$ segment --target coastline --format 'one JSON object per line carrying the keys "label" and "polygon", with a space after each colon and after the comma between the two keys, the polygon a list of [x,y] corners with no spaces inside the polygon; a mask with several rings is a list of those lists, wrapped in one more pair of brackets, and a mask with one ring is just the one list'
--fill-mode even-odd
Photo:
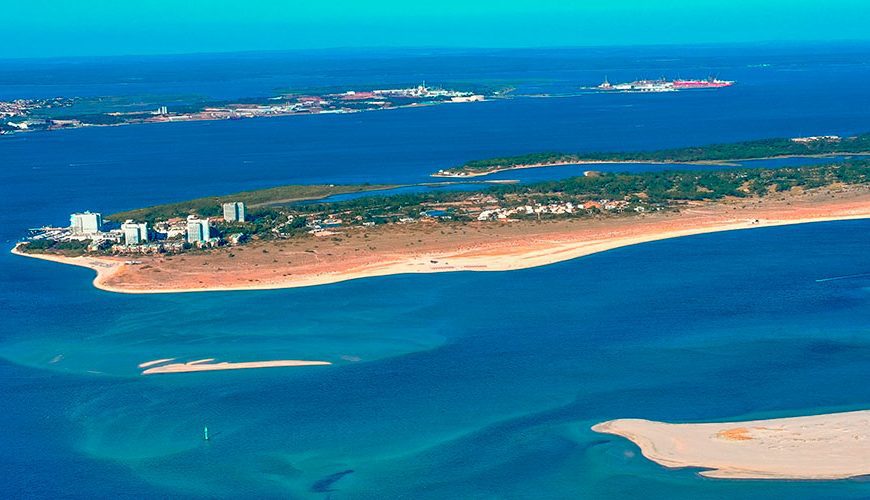
{"label": "coastline", "polygon": [[482,177],[506,171],[551,167],[570,166],[598,165],[607,164],[644,164],[667,165],[713,165],[728,166],[733,164],[724,161],[720,162],[714,161],[684,162],[654,161],[630,160],[621,161],[613,160],[580,160],[578,161],[569,161],[546,163],[537,163],[498,167],[491,170],[487,170],[478,172],[458,173],[443,173],[437,172],[429,175],[432,177],[440,178],[461,179],[478,177]]}
{"label": "coastline", "polygon": [[[92,285],[104,291],[130,294],[262,290],[316,286],[363,278],[391,275],[465,271],[509,271],[548,265],[622,247],[660,240],[710,233],[789,225],[870,218],[870,191],[861,190],[844,199],[827,200],[822,194],[787,196],[780,200],[747,205],[747,199],[730,203],[699,203],[679,213],[545,224],[524,223],[479,225],[471,223],[454,230],[454,236],[433,236],[429,227],[398,228],[378,234],[342,233],[348,243],[335,243],[326,250],[316,247],[330,243],[317,237],[301,242],[281,241],[252,247],[247,257],[235,258],[229,250],[184,255],[175,260],[144,256],[144,265],[130,265],[121,257],[69,257],[21,252],[16,244],[13,254],[88,268],[97,272]],[[427,248],[425,242],[412,249],[419,236],[433,239]],[[393,242],[396,248],[374,249],[383,242]],[[277,261],[279,256],[293,259],[293,263]],[[469,236],[465,229],[478,231]],[[237,253],[246,247],[234,247]],[[208,271],[198,271],[207,265]]]}
{"label": "coastline", "polygon": [[836,153],[793,155],[780,155],[751,158],[739,158],[723,160],[671,161],[621,160],[584,160],[526,164],[496,167],[492,169],[478,172],[460,173],[437,173],[430,174],[431,177],[442,178],[461,179],[486,176],[507,171],[527,169],[566,166],[625,164],[677,165],[688,165],[725,166],[736,167],[740,165],[736,162],[767,160],[774,160],[796,158],[831,158],[845,156],[870,156],[870,152],[856,152],[852,153]]}
{"label": "coastline", "polygon": [[18,242],[9,252],[14,255],[48,261],[63,264],[87,268],[96,272],[96,276],[93,283],[96,288],[100,288],[99,281],[107,276],[115,274],[121,267],[125,265],[123,261],[118,259],[99,257],[89,257],[85,256],[75,257],[71,257],[56,255],[33,253],[26,253],[19,250],[22,243]]}
{"label": "coastline", "polygon": [[300,112],[273,114],[266,114],[251,116],[241,116],[237,118],[223,117],[198,117],[179,115],[174,115],[168,119],[138,120],[116,123],[85,123],[74,126],[65,126],[53,128],[16,130],[0,133],[0,138],[5,136],[14,137],[22,134],[43,133],[90,128],[123,127],[129,126],[186,123],[211,122],[223,122],[254,119],[326,115],[340,114],[344,115],[383,111],[390,111],[453,104],[467,104],[473,102],[486,102],[493,99],[491,98],[478,101],[464,101],[424,102],[399,105],[381,108],[361,109],[349,109],[337,111]]}
{"label": "coastline", "polygon": [[870,461],[868,457],[870,434],[870,410],[761,420],[714,423],[675,424],[638,419],[617,419],[593,425],[592,431],[620,436],[635,443],[645,457],[665,467],[672,468],[697,467],[705,469],[698,474],[710,478],[729,479],[828,480],[846,479],[870,474]]}

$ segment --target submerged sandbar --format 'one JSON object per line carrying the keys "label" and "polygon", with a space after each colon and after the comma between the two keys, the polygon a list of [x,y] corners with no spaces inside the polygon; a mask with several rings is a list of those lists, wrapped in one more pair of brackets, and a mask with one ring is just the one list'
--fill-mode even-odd
{"label": "submerged sandbar", "polygon": [[633,441],[648,459],[670,468],[696,467],[707,469],[699,473],[710,478],[755,479],[829,480],[870,475],[870,410],[742,422],[674,424],[638,419],[620,419],[601,423],[592,427],[593,431],[621,436]]}

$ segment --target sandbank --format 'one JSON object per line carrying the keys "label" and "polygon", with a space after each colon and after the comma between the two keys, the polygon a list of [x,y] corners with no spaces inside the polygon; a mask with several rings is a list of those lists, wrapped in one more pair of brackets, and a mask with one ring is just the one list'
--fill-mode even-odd
{"label": "sandbank", "polygon": [[194,372],[226,370],[250,369],[284,367],[313,366],[330,365],[330,362],[322,361],[290,360],[281,360],[246,362],[210,362],[215,360],[212,358],[208,359],[184,363],[174,363],[158,366],[152,366],[156,362],[143,363],[138,366],[146,365],[151,367],[144,370],[141,375]]}
{"label": "sandbank", "polygon": [[154,365],[166,363],[174,360],[176,358],[162,358],[164,359],[159,359],[141,363],[137,366],[140,368],[146,368]]}
{"label": "sandbank", "polygon": [[626,437],[637,445],[645,457],[669,468],[696,467],[706,469],[699,474],[710,478],[750,479],[831,480],[870,475],[870,410],[776,419],[717,423],[675,424],[637,419],[621,419],[601,423],[592,427],[593,431]]}

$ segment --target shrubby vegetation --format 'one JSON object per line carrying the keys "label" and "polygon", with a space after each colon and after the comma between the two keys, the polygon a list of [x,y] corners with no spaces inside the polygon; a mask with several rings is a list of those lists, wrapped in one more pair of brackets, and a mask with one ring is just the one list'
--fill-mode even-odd
{"label": "shrubby vegetation", "polygon": [[220,216],[222,212],[221,203],[238,201],[245,203],[252,217],[268,216],[269,208],[264,206],[311,199],[316,199],[338,194],[344,194],[383,189],[389,189],[395,186],[361,184],[359,185],[291,185],[237,193],[223,196],[207,197],[186,201],[126,211],[106,216],[107,219],[120,222],[130,219],[152,223],[158,220],[165,220],[176,217],[184,217],[194,214],[204,217]]}
{"label": "shrubby vegetation", "polygon": [[151,221],[195,213],[201,216],[220,216],[220,203],[231,200],[244,201],[250,205],[265,204],[254,210],[250,221],[245,223],[214,222],[214,228],[218,234],[242,233],[268,239],[277,236],[286,236],[307,231],[309,222],[325,220],[333,214],[339,214],[345,224],[396,222],[404,217],[419,218],[423,211],[435,208],[444,209],[453,220],[468,220],[468,215],[460,208],[465,204],[475,207],[490,206],[514,207],[525,204],[565,202],[581,203],[604,200],[629,202],[633,206],[642,205],[662,207],[674,202],[693,200],[716,200],[725,197],[761,196],[798,187],[809,189],[840,183],[849,184],[870,184],[870,160],[853,160],[834,164],[770,169],[750,168],[734,168],[706,171],[669,171],[634,173],[600,173],[561,180],[522,184],[503,184],[484,187],[475,192],[442,190],[388,195],[373,194],[343,201],[291,203],[291,201],[333,194],[360,192],[386,188],[382,186],[355,185],[347,186],[287,186],[220,197],[205,198],[111,215],[114,220],[133,219]]}
{"label": "shrubby vegetation", "polygon": [[726,196],[744,197],[751,194],[764,195],[771,190],[782,191],[795,187],[814,188],[838,183],[861,184],[867,183],[870,176],[870,161],[860,160],[831,165],[768,169],[731,169],[715,171],[673,171],[626,174],[605,173],[582,177],[525,185],[503,185],[492,189],[496,193],[559,193],[590,199],[620,199],[641,194],[650,201],[720,199]]}
{"label": "shrubby vegetation", "polygon": [[796,142],[785,138],[761,140],[651,151],[614,153],[610,152],[574,153],[545,152],[514,156],[471,161],[459,167],[448,170],[452,173],[463,172],[470,173],[485,172],[497,169],[526,165],[594,161],[632,161],[677,162],[723,161],[784,156],[798,156],[845,153],[855,153],[870,152],[870,133],[835,141]]}
{"label": "shrubby vegetation", "polygon": [[[727,196],[742,197],[753,195],[764,195],[772,191],[785,191],[795,187],[814,188],[838,183],[853,184],[867,184],[870,180],[870,160],[853,160],[831,165],[759,169],[747,168],[710,171],[674,171],[631,173],[598,173],[594,175],[527,184],[498,185],[481,190],[480,194],[490,195],[498,200],[550,202],[559,200],[580,202],[605,199],[614,200],[641,199],[650,203],[665,203],[671,201],[702,200],[716,200]],[[416,216],[427,206],[465,200],[475,193],[464,191],[435,191],[422,193],[387,196],[368,196],[346,201],[327,204],[310,204],[294,207],[295,211],[312,212],[344,212],[365,217],[396,215]]]}
{"label": "shrubby vegetation", "polygon": [[61,253],[72,256],[81,255],[85,253],[91,240],[80,241],[76,240],[62,242],[49,239],[30,240],[27,245],[20,247],[23,252],[43,252],[47,250],[51,250],[57,253]]}

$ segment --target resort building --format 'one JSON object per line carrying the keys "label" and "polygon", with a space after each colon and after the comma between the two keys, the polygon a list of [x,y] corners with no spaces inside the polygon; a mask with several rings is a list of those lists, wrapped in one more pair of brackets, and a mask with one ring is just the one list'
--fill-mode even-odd
{"label": "resort building", "polygon": [[192,244],[201,243],[206,243],[211,239],[209,221],[206,219],[199,219],[195,216],[192,215],[187,218],[187,241]]}
{"label": "resort building", "polygon": [[83,212],[85,213],[75,213],[70,216],[70,229],[73,235],[91,235],[99,233],[102,227],[102,218],[100,213]]}
{"label": "resort building", "polygon": [[232,202],[222,204],[223,212],[223,217],[226,222],[245,222],[246,214],[245,204],[242,202]]}
{"label": "resort building", "polygon": [[131,220],[128,220],[120,227],[123,232],[125,245],[138,245],[148,241],[148,234],[147,223],[135,223]]}

